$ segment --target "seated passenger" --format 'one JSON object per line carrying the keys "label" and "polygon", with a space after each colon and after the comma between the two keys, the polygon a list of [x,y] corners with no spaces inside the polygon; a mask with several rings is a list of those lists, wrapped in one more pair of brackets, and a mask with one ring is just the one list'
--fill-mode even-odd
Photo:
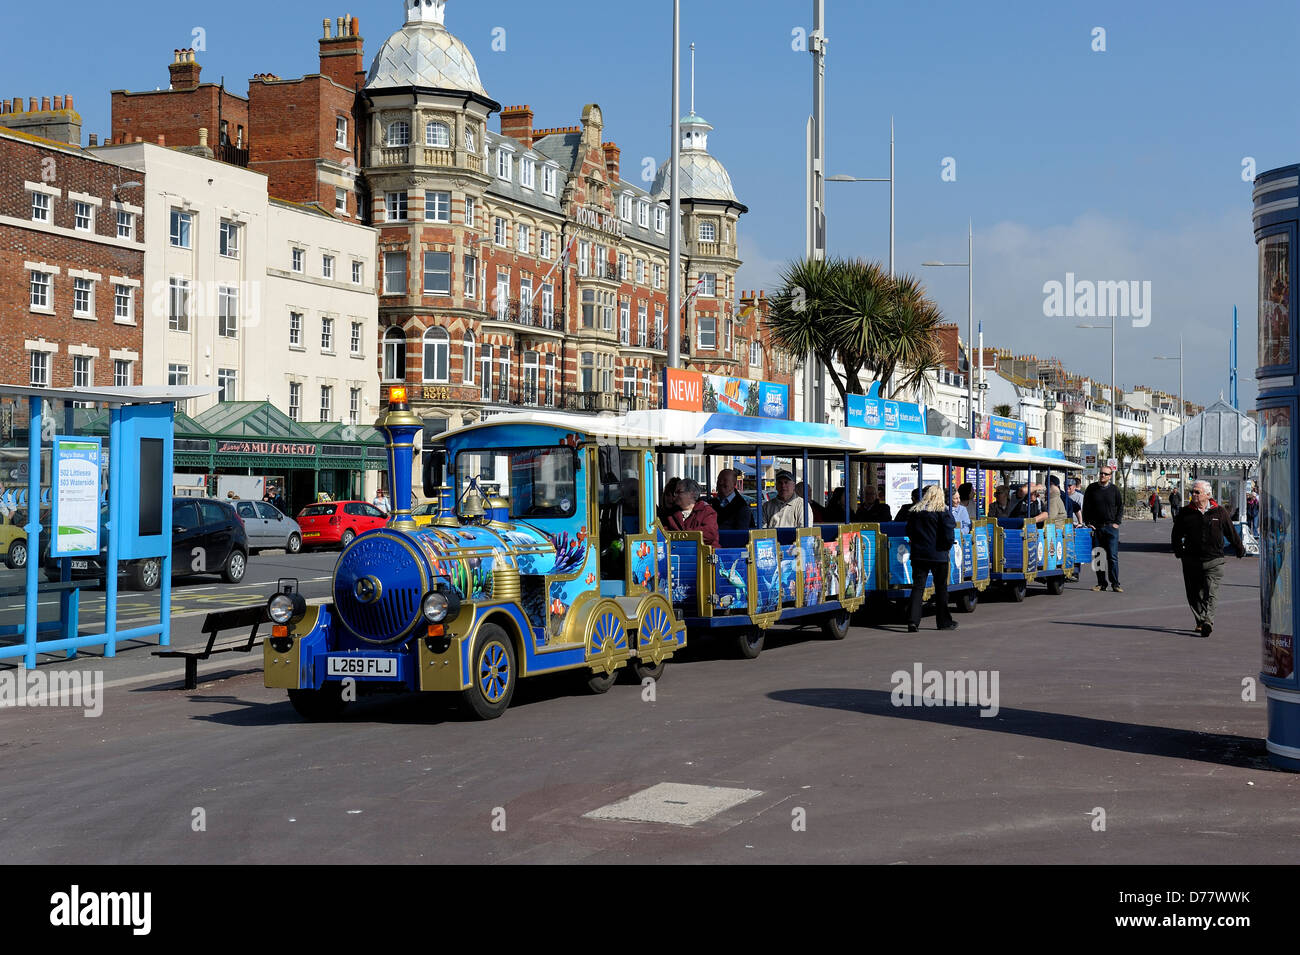
{"label": "seated passenger", "polygon": [[748,501],[737,490],[737,472],[732,469],[723,469],[718,473],[716,493],[711,503],[717,514],[718,529],[735,530],[747,530],[753,527],[753,515]]}
{"label": "seated passenger", "polygon": [[666,526],[670,515],[674,512],[677,486],[682,479],[675,477],[669,479],[665,485],[658,510],[658,519]]}
{"label": "seated passenger", "polygon": [[691,479],[685,478],[678,481],[675,487],[675,510],[669,514],[665,524],[670,530],[691,531],[701,531],[704,543],[717,547],[719,543],[717,512],[706,502],[700,500],[702,489],[698,483]]}
{"label": "seated passenger", "polygon": [[781,470],[776,474],[776,495],[763,504],[763,526],[767,528],[794,527],[808,527],[805,517],[803,498],[796,496],[793,476],[789,471]]}
{"label": "seated passenger", "polygon": [[953,489],[950,493],[950,505],[948,509],[953,518],[956,527],[958,531],[969,533],[971,529],[971,520],[966,507],[962,505],[958,489]]}
{"label": "seated passenger", "polygon": [[1009,516],[1011,508],[1008,499],[1008,490],[1005,485],[1001,485],[996,488],[994,495],[994,500],[990,505],[988,509],[988,516],[991,518],[1004,518]]}
{"label": "seated passenger", "polygon": [[881,523],[893,520],[890,509],[883,499],[884,486],[874,487],[869,484],[863,488],[863,501],[853,516],[855,522],[864,523],[868,522]]}
{"label": "seated passenger", "polygon": [[830,523],[839,523],[845,521],[845,502],[846,492],[844,486],[839,486],[832,491],[825,510],[826,521]]}

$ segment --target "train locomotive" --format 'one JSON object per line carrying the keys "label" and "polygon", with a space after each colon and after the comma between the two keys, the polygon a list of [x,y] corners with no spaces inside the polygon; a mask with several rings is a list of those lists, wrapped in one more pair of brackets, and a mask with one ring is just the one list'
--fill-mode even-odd
{"label": "train locomotive", "polygon": [[[473,448],[475,431],[462,429],[455,442],[432,454],[424,475],[426,497],[446,495],[439,470],[452,469],[460,496],[430,526],[418,527],[410,514],[414,437],[423,424],[408,408],[404,387],[394,386],[387,411],[376,424],[387,443],[393,514],[387,526],[361,534],[343,548],[333,572],[332,601],[311,607],[291,586],[269,597],[267,608],[273,633],[264,645],[265,685],[287,689],[292,706],[307,719],[335,718],[359,693],[423,691],[455,692],[470,715],[486,720],[503,714],[521,677],[571,669],[592,693],[608,690],[623,671],[636,681],[661,677],[665,664],[686,642],[686,629],[674,613],[666,589],[608,581],[611,559],[623,567],[632,555],[620,553],[628,530],[645,530],[654,519],[642,505],[642,490],[654,487],[650,449],[627,450],[599,446],[562,425],[526,424],[492,430],[488,447]],[[509,469],[509,500],[483,492],[480,479],[484,460]]]}

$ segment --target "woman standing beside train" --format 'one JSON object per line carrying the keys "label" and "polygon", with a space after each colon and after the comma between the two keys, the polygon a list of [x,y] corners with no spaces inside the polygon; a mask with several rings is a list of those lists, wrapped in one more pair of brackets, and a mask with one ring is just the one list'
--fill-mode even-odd
{"label": "woman standing beside train", "polygon": [[912,586],[908,632],[918,632],[922,615],[923,595],[928,575],[933,575],[937,630],[954,630],[959,627],[952,617],[948,602],[948,583],[950,551],[955,541],[955,522],[944,501],[943,492],[939,486],[931,485],[925,489],[919,502],[908,511],[906,523],[912,569]]}

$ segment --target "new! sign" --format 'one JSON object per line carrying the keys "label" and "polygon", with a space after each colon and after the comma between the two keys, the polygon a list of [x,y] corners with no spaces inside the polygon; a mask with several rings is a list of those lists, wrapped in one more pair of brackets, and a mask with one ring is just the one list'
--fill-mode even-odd
{"label": "new! sign", "polygon": [[666,408],[676,410],[701,411],[703,398],[703,376],[698,373],[671,368],[665,368],[665,384]]}

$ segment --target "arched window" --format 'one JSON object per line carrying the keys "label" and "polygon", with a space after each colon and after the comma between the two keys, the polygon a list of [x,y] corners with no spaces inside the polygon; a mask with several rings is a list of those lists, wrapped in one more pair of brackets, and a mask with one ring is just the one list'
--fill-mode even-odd
{"label": "arched window", "polygon": [[462,353],[463,383],[468,384],[473,384],[474,378],[474,362],[475,340],[472,332],[466,331],[463,338]]}
{"label": "arched window", "polygon": [[391,147],[396,146],[405,146],[410,144],[410,125],[405,121],[396,121],[389,124],[387,128],[386,145]]}
{"label": "arched window", "polygon": [[401,329],[396,327],[390,327],[385,334],[383,345],[383,376],[385,381],[404,381],[406,377],[406,343],[405,336]]}
{"label": "arched window", "polygon": [[450,127],[445,123],[434,120],[426,124],[426,146],[447,148],[450,144]]}
{"label": "arched window", "polygon": [[423,373],[425,382],[447,382],[449,378],[448,374],[449,352],[449,337],[447,331],[440,327],[434,327],[427,330],[424,336],[424,352]]}

